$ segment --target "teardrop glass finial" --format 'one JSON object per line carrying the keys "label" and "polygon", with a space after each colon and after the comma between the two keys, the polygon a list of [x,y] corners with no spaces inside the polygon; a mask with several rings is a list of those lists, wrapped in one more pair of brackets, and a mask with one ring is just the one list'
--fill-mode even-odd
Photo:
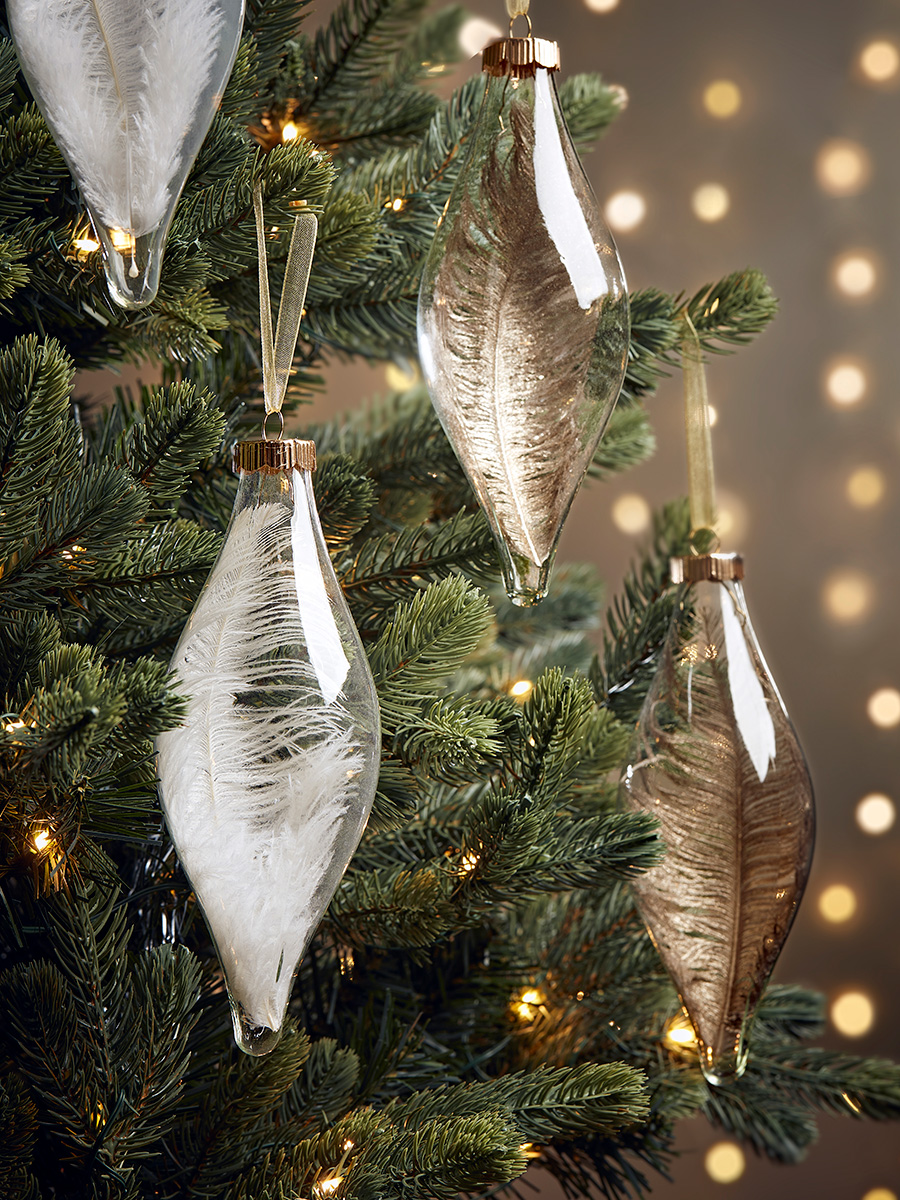
{"label": "teardrop glass finial", "polygon": [[171,665],[188,702],[185,724],[157,739],[158,766],[164,815],[176,850],[201,906],[221,960],[230,999],[236,1043],[249,1054],[266,1054],[278,1041],[299,960],[336,889],[363,832],[374,798],[380,759],[379,709],[369,665],[325,548],[303,452],[312,442],[244,442],[240,485],[223,548],[178,643]]}
{"label": "teardrop glass finial", "polygon": [[515,604],[530,605],[544,598],[562,526],[617,399],[625,369],[629,332],[627,292],[617,253],[565,126],[551,70],[559,58],[555,44],[531,38],[509,38],[485,50],[486,89],[469,151],[426,260],[419,297],[418,340],[424,376],[438,416],[491,525],[500,554],[507,591]]}
{"label": "teardrop glass finial", "polygon": [[[660,864],[634,881],[639,908],[694,1027],[704,1076],[715,1085],[740,1076],[746,1066],[748,1034],[758,1002],[796,915],[810,869],[814,835],[813,792],[802,749],[757,645],[732,554],[680,560],[695,577],[681,598],[689,613],[687,634],[680,643],[674,625],[639,719],[620,796],[625,810],[646,812],[658,819],[666,853]],[[704,578],[702,563],[721,559]]]}
{"label": "teardrop glass finial", "polygon": [[244,0],[160,0],[150,6],[141,0],[6,0],[10,27],[25,78],[85,201],[101,245],[110,295],[123,308],[143,308],[156,296],[165,243],[179,195],[219,104],[236,55],[243,20]]}

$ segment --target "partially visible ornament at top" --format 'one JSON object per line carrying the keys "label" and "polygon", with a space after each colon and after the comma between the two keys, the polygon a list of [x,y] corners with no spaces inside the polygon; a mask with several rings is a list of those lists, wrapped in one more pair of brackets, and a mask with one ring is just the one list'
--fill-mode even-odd
{"label": "partially visible ornament at top", "polygon": [[[624,375],[629,335],[627,291],[617,252],[573,146],[560,109],[553,76],[560,62],[556,42],[511,36],[488,46],[482,54],[487,86],[466,158],[427,256],[419,295],[418,338],[423,371],[437,414],[490,523],[500,554],[507,590],[514,603],[527,606],[544,598],[562,525],[614,407]],[[509,5],[510,15],[526,15],[527,3]]]}
{"label": "partially visible ornament at top", "polygon": [[244,0],[6,0],[10,28],[25,75],[43,115],[77,183],[101,243],[108,286],[113,299],[124,308],[140,308],[152,302],[157,291],[165,241],[180,192],[218,106],[236,54],[243,21]]}

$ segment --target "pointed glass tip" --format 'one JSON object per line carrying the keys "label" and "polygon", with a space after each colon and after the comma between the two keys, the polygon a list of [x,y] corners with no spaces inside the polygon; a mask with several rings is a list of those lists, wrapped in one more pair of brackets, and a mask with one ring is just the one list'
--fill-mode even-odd
{"label": "pointed glass tip", "polygon": [[103,251],[104,269],[110,294],[115,303],[124,308],[131,310],[147,307],[156,298],[160,279],[163,251],[168,224],[149,233],[137,236],[125,230],[105,227],[96,222]]}
{"label": "pointed glass tip", "polygon": [[736,1081],[744,1074],[747,1062],[747,1050],[741,1037],[736,1047],[729,1047],[717,1052],[714,1047],[708,1045],[700,1039],[698,1043],[700,1067],[707,1082],[714,1086],[719,1086]]}
{"label": "pointed glass tip", "polygon": [[509,555],[505,552],[505,546],[501,546],[501,562],[505,589],[512,604],[518,607],[531,607],[540,603],[547,595],[554,553],[542,564],[537,564],[520,555]]}
{"label": "pointed glass tip", "polygon": [[258,1023],[250,1017],[239,1001],[229,994],[235,1043],[245,1053],[254,1057],[265,1056],[275,1048],[282,1036],[283,1025],[276,1029]]}

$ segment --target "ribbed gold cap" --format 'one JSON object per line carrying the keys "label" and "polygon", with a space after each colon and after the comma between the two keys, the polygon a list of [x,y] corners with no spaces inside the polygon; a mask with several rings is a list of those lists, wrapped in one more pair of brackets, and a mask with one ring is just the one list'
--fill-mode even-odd
{"label": "ribbed gold cap", "polygon": [[316,466],[315,444],[312,440],[290,439],[278,440],[255,439],[248,441],[236,443],[233,450],[233,468],[236,473],[260,471],[270,473],[290,473],[295,469],[313,471]]}
{"label": "ribbed gold cap", "polygon": [[745,577],[742,557],[735,553],[724,554],[712,553],[704,555],[677,557],[670,558],[670,569],[672,583],[693,583],[703,581],[718,581],[741,580]]}
{"label": "ribbed gold cap", "polygon": [[537,67],[542,67],[552,71],[559,70],[560,64],[560,56],[558,43],[548,40],[530,37],[508,37],[488,45],[482,52],[482,71],[495,76],[510,76],[518,78],[533,76]]}

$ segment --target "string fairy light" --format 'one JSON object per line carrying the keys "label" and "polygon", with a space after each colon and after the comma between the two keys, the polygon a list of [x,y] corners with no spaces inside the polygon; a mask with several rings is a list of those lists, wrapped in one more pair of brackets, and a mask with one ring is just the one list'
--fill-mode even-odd
{"label": "string fairy light", "polygon": [[853,917],[857,909],[857,897],[851,888],[843,884],[834,884],[824,889],[820,896],[818,905],[820,913],[829,923],[841,924]]}
{"label": "string fairy light", "polygon": [[866,465],[854,469],[847,480],[845,491],[847,498],[854,507],[866,509],[876,506],[883,498],[886,486],[884,474],[876,467]]}
{"label": "string fairy light", "polygon": [[894,803],[887,795],[880,793],[870,793],[863,797],[856,806],[855,817],[858,827],[865,833],[875,836],[883,834],[893,827],[896,817],[896,811]]}
{"label": "string fairy light", "polygon": [[612,518],[615,525],[621,532],[632,535],[643,532],[649,528],[652,518],[652,512],[649,504],[644,497],[636,493],[625,493],[617,498],[612,507]]}
{"label": "string fairy light", "polygon": [[868,251],[849,251],[839,256],[834,262],[832,268],[832,279],[835,286],[842,295],[850,299],[862,299],[872,294],[878,280],[878,273],[874,259]]}
{"label": "string fairy light", "polygon": [[895,43],[886,39],[881,38],[870,41],[860,52],[858,64],[863,76],[868,83],[883,84],[893,81],[900,71],[900,53]]}
{"label": "string fairy light", "polygon": [[729,119],[737,114],[742,105],[743,99],[739,86],[733,81],[729,79],[719,79],[713,81],[706,86],[703,93],[703,106],[711,116],[721,120]]}
{"label": "string fairy light", "polygon": [[647,207],[646,201],[640,193],[632,190],[621,190],[610,196],[604,207],[604,214],[610,228],[616,232],[626,232],[634,229],[642,223],[646,215]]}
{"label": "string fairy light", "polygon": [[869,181],[872,170],[871,159],[866,149],[858,143],[848,139],[831,139],[823,144],[816,157],[815,172],[818,184],[827,194],[835,196],[847,196],[856,194],[864,188]]}
{"label": "string fairy light", "polygon": [[822,598],[826,612],[831,619],[842,624],[856,623],[870,614],[874,598],[874,587],[869,577],[862,572],[854,569],[840,569],[828,575],[823,586]]}
{"label": "string fairy light", "polygon": [[900,691],[892,687],[883,687],[872,693],[867,703],[867,713],[872,723],[880,728],[892,728],[900,724]]}
{"label": "string fairy light", "polygon": [[692,194],[691,204],[694,214],[701,220],[708,223],[713,223],[720,220],[726,216],[730,208],[730,197],[726,188],[719,183],[711,182],[698,186]]}
{"label": "string fairy light", "polygon": [[546,998],[542,992],[536,988],[528,988],[520,992],[518,996],[514,996],[511,1005],[513,1012],[520,1020],[531,1022],[541,1013],[546,1011],[545,1004]]}
{"label": "string fairy light", "polygon": [[697,1045],[697,1038],[693,1026],[683,1009],[666,1022],[664,1029],[664,1040],[670,1048],[675,1048],[680,1050],[695,1049]]}
{"label": "string fairy light", "polygon": [[826,367],[824,379],[825,392],[830,401],[839,407],[847,407],[855,405],[865,396],[868,386],[867,372],[864,365],[860,360],[851,358],[840,358],[831,361]]}
{"label": "string fairy light", "polygon": [[52,844],[53,839],[49,830],[45,827],[41,827],[32,833],[32,843],[35,850],[39,853],[48,849]]}
{"label": "string fairy light", "polygon": [[532,681],[528,679],[520,679],[511,684],[508,690],[510,695],[517,700],[524,701],[531,695],[534,685]]}
{"label": "string fairy light", "polygon": [[831,1006],[830,1015],[832,1023],[839,1033],[845,1036],[854,1038],[863,1036],[873,1027],[875,1016],[874,1006],[871,1000],[865,993],[857,991],[848,991],[837,997]]}
{"label": "string fairy light", "polygon": [[714,1182],[723,1183],[735,1182],[745,1173],[746,1161],[743,1152],[737,1144],[732,1142],[718,1142],[708,1149],[704,1158],[705,1171]]}

